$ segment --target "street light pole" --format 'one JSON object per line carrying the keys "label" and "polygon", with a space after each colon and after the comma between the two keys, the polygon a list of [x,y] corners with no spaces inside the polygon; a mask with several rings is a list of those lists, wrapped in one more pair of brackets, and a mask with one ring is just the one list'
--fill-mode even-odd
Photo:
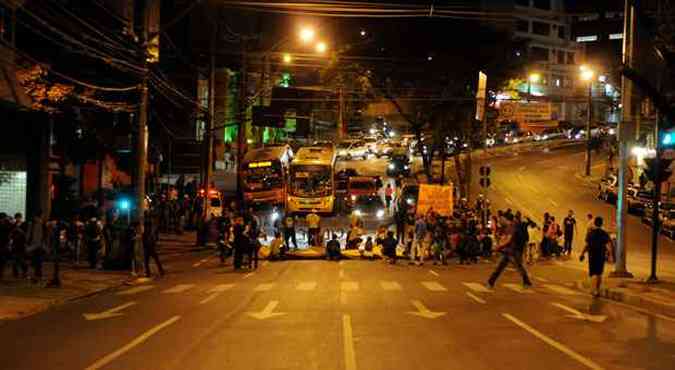
{"label": "street light pole", "polygon": [[590,177],[591,171],[591,131],[592,109],[592,79],[588,79],[588,92],[587,101],[588,107],[587,111],[586,134],[586,158],[585,175]]}
{"label": "street light pole", "polygon": [[654,190],[652,216],[651,255],[651,271],[647,282],[652,283],[658,282],[657,275],[656,277],[658,242],[658,238],[660,229],[659,208],[660,210],[661,182],[661,141],[659,133],[659,114],[657,110],[655,122],[655,133],[656,137],[655,144],[656,154],[653,167],[656,169],[654,180]]}

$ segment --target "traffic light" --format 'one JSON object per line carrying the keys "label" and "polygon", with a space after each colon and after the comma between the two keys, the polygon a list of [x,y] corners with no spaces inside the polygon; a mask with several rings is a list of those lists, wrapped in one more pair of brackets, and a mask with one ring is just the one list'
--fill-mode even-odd
{"label": "traffic light", "polygon": [[661,144],[666,147],[669,147],[675,145],[675,132],[664,132],[661,139]]}
{"label": "traffic light", "polygon": [[663,182],[667,181],[670,177],[672,173],[670,166],[673,160],[661,158],[658,163],[658,167],[656,164],[656,158],[645,158],[644,160],[646,165],[645,174],[649,180],[655,183],[658,182]]}

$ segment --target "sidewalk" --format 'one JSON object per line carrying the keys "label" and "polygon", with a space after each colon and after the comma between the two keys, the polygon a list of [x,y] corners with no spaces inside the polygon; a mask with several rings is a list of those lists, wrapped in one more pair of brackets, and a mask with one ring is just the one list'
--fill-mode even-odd
{"label": "sidewalk", "polygon": [[47,309],[51,306],[87,297],[123,285],[130,277],[129,271],[104,271],[81,268],[74,269],[67,263],[61,265],[61,288],[45,288],[45,281],[53,275],[53,264],[49,262],[44,264],[44,274],[45,278],[41,284],[32,284],[28,279],[14,279],[11,275],[11,271],[6,271],[4,280],[0,282],[0,320],[17,319],[28,316]]}

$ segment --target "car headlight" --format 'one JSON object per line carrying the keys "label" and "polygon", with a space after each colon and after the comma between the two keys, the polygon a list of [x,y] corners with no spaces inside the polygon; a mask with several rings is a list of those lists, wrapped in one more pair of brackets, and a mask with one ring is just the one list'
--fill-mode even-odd
{"label": "car headlight", "polygon": [[384,210],[381,209],[377,211],[376,214],[377,218],[382,218],[384,215]]}
{"label": "car headlight", "polygon": [[408,170],[410,168],[408,167],[410,166],[406,165],[405,164],[404,169]]}
{"label": "car headlight", "polygon": [[362,215],[362,214],[361,210],[357,209],[354,212],[355,215],[359,217],[363,216]]}
{"label": "car headlight", "polygon": [[356,196],[354,195],[352,195],[351,198],[352,201],[355,201],[356,200]]}
{"label": "car headlight", "polygon": [[407,198],[406,201],[407,204],[410,205],[414,204],[414,202],[412,198]]}
{"label": "car headlight", "polygon": [[389,164],[388,167],[390,170],[394,170],[396,166],[393,164]]}
{"label": "car headlight", "polygon": [[609,129],[608,131],[609,135],[615,135],[616,132],[615,129],[611,128],[613,129]]}

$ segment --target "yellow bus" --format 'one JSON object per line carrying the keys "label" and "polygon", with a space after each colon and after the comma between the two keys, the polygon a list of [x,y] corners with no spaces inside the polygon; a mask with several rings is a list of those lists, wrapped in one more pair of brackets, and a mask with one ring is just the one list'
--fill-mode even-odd
{"label": "yellow bus", "polygon": [[299,149],[296,156],[290,166],[290,175],[288,192],[287,211],[291,213],[304,212],[333,213],[335,201],[334,171],[335,167],[335,151],[329,147],[304,147]]}
{"label": "yellow bus", "polygon": [[285,208],[287,183],[288,181],[289,165],[292,159],[293,153],[291,148],[287,145],[280,145],[251,150],[245,154],[240,167],[240,182],[246,206],[270,205]]}

